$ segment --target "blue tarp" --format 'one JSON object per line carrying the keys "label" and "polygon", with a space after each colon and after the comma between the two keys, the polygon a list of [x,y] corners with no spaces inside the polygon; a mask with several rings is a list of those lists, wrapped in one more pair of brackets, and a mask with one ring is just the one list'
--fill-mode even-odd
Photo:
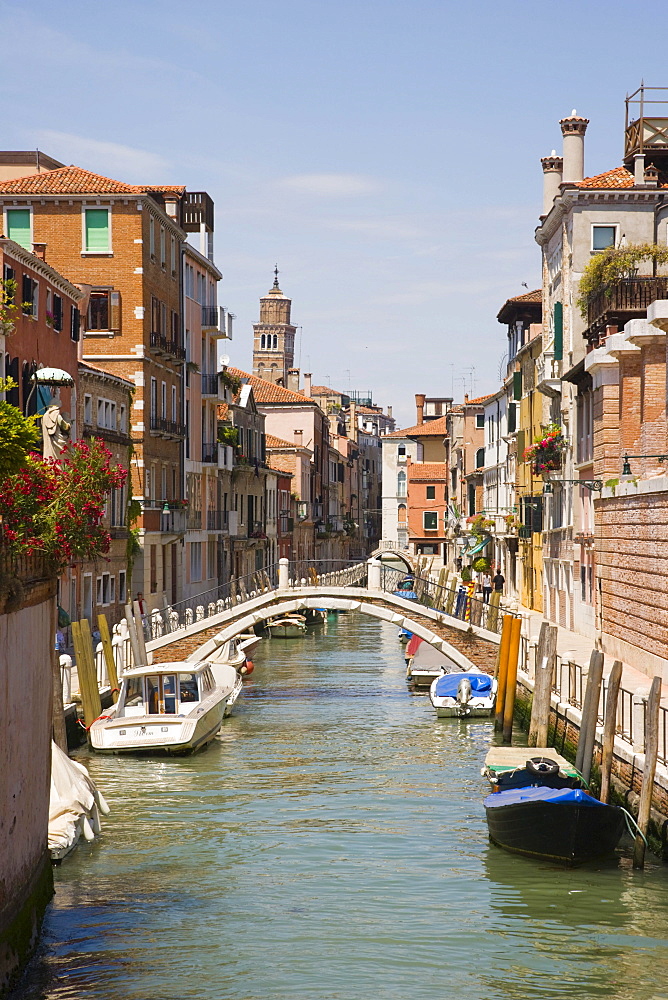
{"label": "blue tarp", "polygon": [[404,590],[400,590],[393,592],[393,596],[397,596],[405,599],[412,600],[418,600],[416,592]]}
{"label": "blue tarp", "polygon": [[482,697],[490,697],[492,687],[492,679],[489,675],[482,673],[474,673],[454,672],[443,675],[437,679],[434,691],[435,696],[456,698],[459,684],[464,677],[470,681],[473,696]]}
{"label": "blue tarp", "polygon": [[544,802],[557,805],[575,803],[587,807],[598,807],[606,805],[588,794],[584,790],[566,788],[556,789],[543,786],[532,786],[523,788],[512,789],[491,794],[483,801],[486,808],[507,806],[530,802]]}

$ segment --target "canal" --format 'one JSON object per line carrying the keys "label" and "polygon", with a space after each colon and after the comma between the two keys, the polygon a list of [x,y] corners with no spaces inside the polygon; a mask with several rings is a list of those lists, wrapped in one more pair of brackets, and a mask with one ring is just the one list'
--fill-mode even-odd
{"label": "canal", "polygon": [[668,869],[655,861],[638,874],[625,856],[601,866],[569,871],[510,856],[488,844],[482,800],[486,787],[479,772],[492,732],[490,723],[436,720],[427,697],[408,693],[396,627],[349,613],[332,619],[300,640],[267,640],[255,657],[256,669],[216,743],[195,757],[165,761],[81,756],[112,806],[100,843],[84,844],[55,872],[56,895],[46,920],[41,950],[15,997],[24,1000],[425,1000],[484,1000],[606,997],[633,1000],[668,997]]}

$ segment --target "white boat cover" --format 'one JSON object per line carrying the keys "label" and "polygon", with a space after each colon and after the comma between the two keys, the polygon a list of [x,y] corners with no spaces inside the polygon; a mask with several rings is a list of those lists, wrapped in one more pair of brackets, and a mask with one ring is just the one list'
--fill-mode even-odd
{"label": "white boat cover", "polygon": [[48,834],[48,846],[52,859],[60,860],[72,850],[83,833],[86,840],[92,840],[101,829],[99,813],[109,813],[109,808],[90,777],[85,767],[70,759],[56,744],[52,742],[51,783]]}

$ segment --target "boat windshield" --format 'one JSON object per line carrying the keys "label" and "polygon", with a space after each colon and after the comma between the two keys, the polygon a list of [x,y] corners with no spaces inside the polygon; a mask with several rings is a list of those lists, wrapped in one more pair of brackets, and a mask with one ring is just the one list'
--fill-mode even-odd
{"label": "boat windshield", "polygon": [[194,703],[200,700],[199,696],[197,675],[193,673],[186,674],[179,674],[180,700],[181,704],[187,706],[188,712]]}

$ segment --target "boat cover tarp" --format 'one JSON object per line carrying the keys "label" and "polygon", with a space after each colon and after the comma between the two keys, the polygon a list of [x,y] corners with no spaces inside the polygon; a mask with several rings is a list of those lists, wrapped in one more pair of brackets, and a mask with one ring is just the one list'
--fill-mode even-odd
{"label": "boat cover tarp", "polygon": [[414,656],[417,650],[423,641],[420,637],[415,635],[416,634],[411,634],[411,637],[406,647],[406,657]]}
{"label": "boat cover tarp", "polygon": [[458,687],[464,677],[470,681],[473,696],[484,697],[490,697],[492,688],[492,677],[483,673],[465,673],[458,672],[445,674],[437,679],[434,689],[434,696],[439,697],[445,697],[456,698]]}
{"label": "boat cover tarp", "polygon": [[606,805],[580,789],[556,789],[543,786],[531,786],[489,794],[484,801],[485,807],[490,808],[512,805],[529,802],[543,802],[558,805],[575,803],[587,807],[600,807]]}
{"label": "boat cover tarp", "polygon": [[418,600],[418,596],[416,592],[411,590],[399,590],[394,592],[393,591],[393,596],[400,597],[409,600]]}

